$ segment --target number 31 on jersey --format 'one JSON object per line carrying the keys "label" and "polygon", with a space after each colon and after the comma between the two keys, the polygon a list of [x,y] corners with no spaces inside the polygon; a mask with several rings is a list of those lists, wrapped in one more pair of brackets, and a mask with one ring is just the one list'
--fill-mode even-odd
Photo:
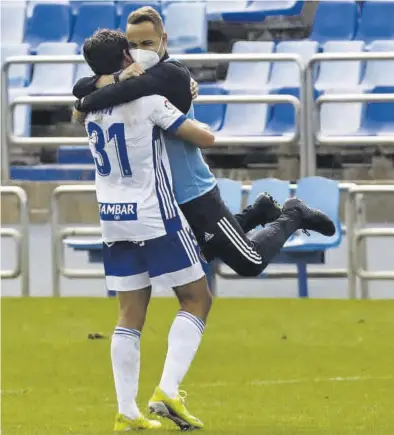
{"label": "number 31 on jersey", "polygon": [[111,172],[111,164],[107,153],[105,150],[106,145],[114,139],[114,142],[120,169],[123,177],[131,177],[132,173],[127,153],[127,149],[125,135],[124,123],[115,123],[110,126],[106,132],[97,124],[93,122],[89,122],[87,128],[90,139],[94,146],[97,155],[94,158],[98,173],[102,176],[108,176]]}

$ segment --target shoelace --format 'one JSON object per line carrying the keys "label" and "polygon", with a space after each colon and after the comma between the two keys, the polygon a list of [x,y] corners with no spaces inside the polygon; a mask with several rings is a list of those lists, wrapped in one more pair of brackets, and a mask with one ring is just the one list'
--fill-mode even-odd
{"label": "shoelace", "polygon": [[302,233],[303,233],[307,235],[309,238],[311,234],[310,234],[308,230],[304,229],[303,228]]}

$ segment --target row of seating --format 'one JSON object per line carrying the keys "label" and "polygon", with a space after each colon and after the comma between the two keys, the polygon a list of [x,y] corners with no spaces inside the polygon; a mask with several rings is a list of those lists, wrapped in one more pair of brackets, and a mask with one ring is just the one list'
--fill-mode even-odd
{"label": "row of seating", "polygon": [[[349,1],[344,0],[340,1],[328,1],[320,1],[316,11],[313,27],[310,39],[323,43],[329,40],[362,40],[368,43],[375,40],[381,39],[385,40],[394,39],[394,1],[367,1],[357,2],[353,0]],[[363,6],[358,8],[358,3]]]}
{"label": "row of seating", "polygon": [[[18,44],[23,41],[29,45],[30,51],[34,53],[39,45],[44,42],[72,42],[77,44],[79,51],[87,37],[91,36],[98,28],[126,28],[127,18],[131,12],[143,5],[149,5],[159,9],[159,2],[123,2],[119,17],[113,2],[85,2],[80,5],[77,16],[72,14],[72,9],[69,5],[55,2],[39,4],[35,5],[30,18],[26,19],[26,13],[23,3],[18,2],[1,4],[2,19],[1,24],[2,44]],[[175,3],[167,5],[165,21],[168,36],[169,50],[174,53],[191,53],[207,51],[207,27],[206,6],[202,3]]]}

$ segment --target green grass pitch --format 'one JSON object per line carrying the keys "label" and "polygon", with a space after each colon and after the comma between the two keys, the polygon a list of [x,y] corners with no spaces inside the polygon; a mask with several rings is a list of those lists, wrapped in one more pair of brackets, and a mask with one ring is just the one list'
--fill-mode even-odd
{"label": "green grass pitch", "polygon": [[[188,391],[188,408],[206,423],[206,434],[275,435],[321,434],[334,435],[394,435],[394,301],[343,301],[243,299],[216,299],[200,351],[182,387]],[[111,435],[116,409],[109,354],[110,337],[117,314],[116,300],[79,298],[61,299],[46,298],[24,299],[2,299],[2,435]],[[146,411],[146,403],[159,379],[165,355],[168,330],[177,309],[176,301],[171,299],[153,299],[142,340],[142,364],[139,402],[142,410]],[[164,422],[164,429],[154,433],[178,433],[178,429],[169,422]],[[101,331],[108,339],[88,340],[87,334]]]}

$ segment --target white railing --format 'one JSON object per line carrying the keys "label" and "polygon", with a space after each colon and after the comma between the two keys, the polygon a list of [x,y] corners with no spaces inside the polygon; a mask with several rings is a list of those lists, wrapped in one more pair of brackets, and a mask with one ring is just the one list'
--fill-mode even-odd
{"label": "white railing", "polygon": [[[36,96],[20,97],[9,106],[8,85],[8,75],[10,64],[45,64],[84,63],[83,56],[19,56],[11,57],[4,62],[1,75],[2,93],[1,103],[3,108],[1,116],[2,133],[1,138],[2,144],[2,182],[9,182],[9,146],[31,147],[36,146],[58,147],[60,145],[86,145],[87,138],[47,138],[15,137],[12,133],[12,116],[9,110],[19,104],[28,104],[36,106],[51,105],[67,105],[74,104],[75,98],[66,96],[52,97]],[[301,112],[301,105],[298,99],[292,96],[256,94],[254,95],[222,96],[202,96],[198,98],[197,103],[211,104],[220,103],[224,104],[231,103],[291,104],[295,107],[296,125],[294,134],[287,136],[271,136],[267,137],[261,136],[217,137],[217,146],[226,146],[243,145],[260,147],[300,142],[300,150],[301,172],[304,177],[306,168],[304,163],[306,152],[303,139],[305,118]],[[302,85],[303,75],[303,70],[300,57],[295,54],[236,54],[180,55],[175,57],[188,64],[204,62],[204,64],[234,61],[251,62],[292,62],[297,65],[300,73],[300,86]]]}
{"label": "white railing", "polygon": [[19,223],[20,229],[10,228],[0,228],[0,237],[8,237],[14,239],[16,246],[16,263],[14,269],[10,270],[0,270],[0,279],[15,279],[21,276],[21,282],[22,296],[29,296],[29,236],[28,229],[29,223],[28,204],[26,192],[22,188],[15,186],[0,186],[0,193],[1,197],[8,196],[12,196],[17,198],[19,211]]}

